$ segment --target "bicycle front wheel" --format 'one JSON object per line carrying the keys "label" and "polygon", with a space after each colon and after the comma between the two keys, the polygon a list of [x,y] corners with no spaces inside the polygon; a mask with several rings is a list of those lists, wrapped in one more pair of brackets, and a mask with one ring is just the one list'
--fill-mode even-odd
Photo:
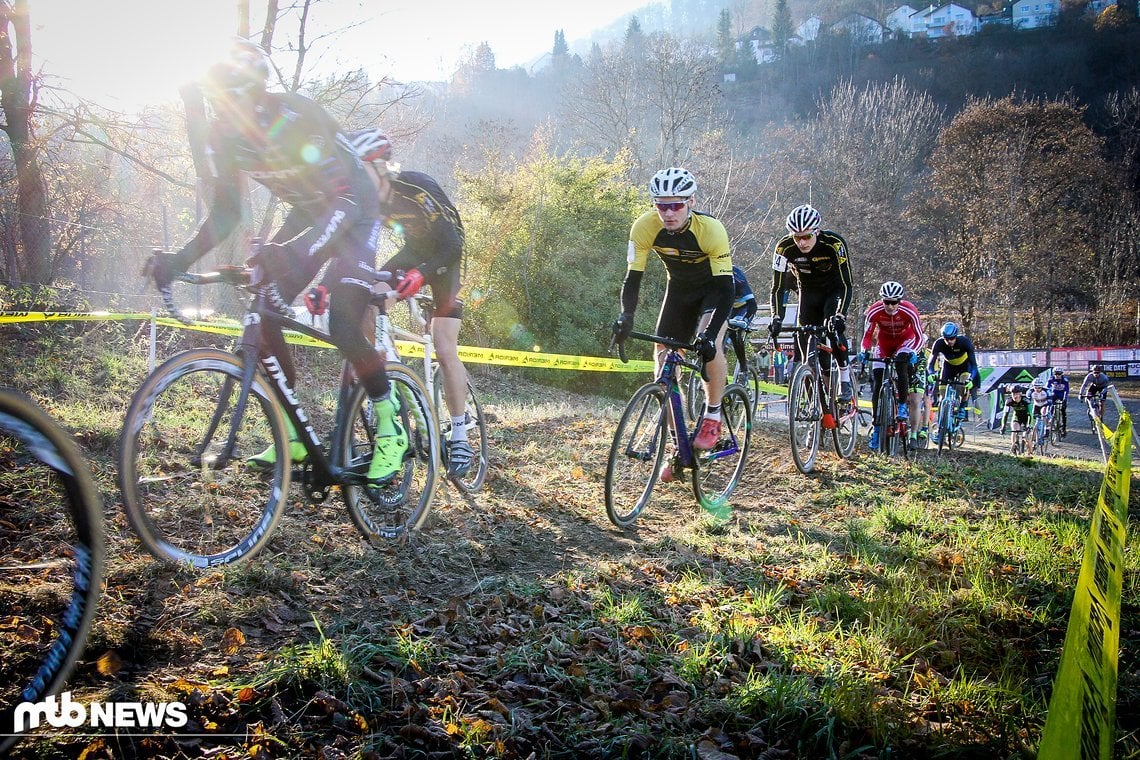
{"label": "bicycle front wheel", "polygon": [[71,437],[29,398],[14,390],[0,389],[0,603],[5,623],[0,629],[0,754],[16,743],[25,726],[15,726],[15,709],[22,702],[36,702],[60,691],[82,652],[94,615],[102,581],[104,550],[102,501],[87,463]]}
{"label": "bicycle front wheel", "polygon": [[[418,376],[401,364],[389,363],[386,368],[392,395],[400,403],[396,421],[407,433],[408,447],[404,455],[402,468],[391,482],[380,486],[348,484],[343,487],[343,495],[354,525],[370,543],[376,544],[385,539],[400,538],[406,531],[420,528],[429,516],[439,477],[439,428],[432,403]],[[371,462],[376,440],[376,414],[373,403],[363,386],[356,384],[349,396],[348,409],[350,426],[344,440],[344,461],[346,469],[357,475],[366,473]]]}
{"label": "bicycle front wheel", "polygon": [[853,395],[849,403],[839,404],[837,390],[840,386],[840,375],[838,370],[833,367],[831,374],[832,397],[835,421],[835,426],[832,430],[832,437],[836,454],[841,458],[850,458],[856,448],[858,427],[857,395]]}
{"label": "bicycle front wheel", "polygon": [[[125,514],[143,546],[158,559],[202,568],[241,561],[254,555],[267,543],[285,507],[291,478],[290,448],[285,421],[270,382],[260,371],[255,372],[245,409],[238,415],[244,361],[234,354],[214,349],[195,349],[178,354],[156,369],[133,396],[124,422],[119,451],[119,482]],[[266,468],[253,467],[247,459],[273,446],[275,461]]]}
{"label": "bicycle front wheel", "polygon": [[788,414],[791,448],[794,461],[800,471],[806,474],[812,472],[820,443],[822,408],[818,393],[818,382],[815,374],[809,365],[801,363],[795,370],[789,385]]}
{"label": "bicycle front wheel", "polygon": [[[479,490],[483,484],[488,470],[489,463],[487,429],[482,406],[472,384],[469,380],[466,387],[465,408],[465,423],[468,441],[472,448],[475,457],[468,472],[461,477],[449,474],[449,478],[462,492],[469,493]],[[441,427],[442,449],[446,465],[447,442],[451,439],[452,421],[443,397],[443,379],[441,367],[436,366],[433,379],[434,404]]]}
{"label": "bicycle front wheel", "polygon": [[664,457],[668,427],[666,406],[668,399],[665,389],[656,383],[649,383],[638,389],[628,404],[618,424],[609,453],[605,483],[605,494],[607,515],[613,524],[622,528],[630,527],[648,503]]}
{"label": "bicycle front wheel", "polygon": [[695,452],[696,466],[693,472],[693,486],[695,495],[701,507],[718,517],[724,517],[728,498],[740,481],[746,461],[750,443],[752,423],[752,406],[744,388],[734,383],[726,387],[721,404],[721,430],[719,439],[714,449]]}
{"label": "bicycle front wheel", "polygon": [[897,453],[897,441],[894,433],[896,429],[897,401],[892,383],[885,379],[879,389],[877,418],[875,422],[878,434],[879,451],[886,457]]}

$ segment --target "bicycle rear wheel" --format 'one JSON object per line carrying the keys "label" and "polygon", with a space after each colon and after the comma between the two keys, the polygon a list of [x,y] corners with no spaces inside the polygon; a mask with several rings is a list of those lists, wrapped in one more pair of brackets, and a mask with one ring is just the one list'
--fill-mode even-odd
{"label": "bicycle rear wheel", "polygon": [[[235,408],[240,395],[243,360],[234,354],[214,349],[194,349],[176,355],[155,370],[134,395],[124,421],[119,450],[119,482],[125,514],[143,546],[158,559],[202,568],[241,561],[255,555],[268,541],[286,505],[291,476],[288,435],[285,421],[270,382],[259,370],[254,374],[246,407],[234,426]],[[275,447],[276,461],[267,470],[253,467],[246,460],[271,445]],[[232,428],[235,437],[232,451],[225,452]]]}
{"label": "bicycle rear wheel", "polygon": [[821,401],[818,397],[818,382],[815,374],[809,365],[800,363],[795,370],[789,385],[788,404],[788,415],[791,447],[793,458],[799,470],[806,474],[812,472],[820,443],[822,409]]}
{"label": "bicycle rear wheel", "polygon": [[[468,472],[462,476],[448,475],[449,479],[465,493],[476,492],[483,485],[489,465],[486,423],[481,403],[470,381],[468,380],[465,399],[467,439],[471,445],[475,458]],[[443,398],[443,379],[441,367],[436,366],[433,375],[434,407],[441,426],[441,439],[444,465],[447,466],[447,443],[451,438],[451,430],[452,426],[449,412]]]}
{"label": "bicycle rear wheel", "polygon": [[15,744],[26,726],[15,726],[15,709],[21,702],[36,702],[61,690],[83,650],[101,588],[104,557],[103,504],[87,463],[71,437],[29,398],[16,391],[4,388],[0,389],[0,607],[3,611],[3,624],[0,628],[0,754]]}
{"label": "bicycle rear wheel", "polygon": [[892,382],[885,378],[879,390],[878,407],[878,413],[875,422],[878,433],[879,452],[886,456],[890,456],[898,453],[898,442],[893,432],[896,428],[897,403]]}
{"label": "bicycle rear wheel", "polygon": [[833,366],[830,374],[832,393],[832,397],[835,420],[835,426],[832,430],[832,438],[836,454],[842,458],[850,458],[854,452],[857,443],[858,421],[857,405],[858,397],[854,395],[849,403],[839,404],[836,389],[839,389],[840,377],[838,369]]}
{"label": "bicycle rear wheel", "polygon": [[664,458],[668,427],[666,418],[668,395],[658,383],[648,383],[637,390],[626,407],[615,432],[608,459],[605,484],[606,513],[614,525],[625,528],[632,524],[648,503]]}
{"label": "bicycle rear wheel", "polygon": [[1051,438],[1050,429],[1043,424],[1036,430],[1037,439],[1036,444],[1037,454],[1041,456],[1047,456]]}
{"label": "bicycle rear wheel", "polygon": [[695,452],[696,466],[693,471],[693,486],[695,495],[701,507],[718,517],[725,517],[727,500],[739,482],[745,465],[750,444],[752,423],[752,405],[749,401],[746,390],[739,385],[733,384],[726,387],[721,404],[721,433],[716,446],[711,450]]}
{"label": "bicycle rear wheel", "polygon": [[[400,402],[396,421],[407,432],[408,442],[402,468],[395,479],[382,486],[345,484],[342,491],[351,518],[355,526],[370,543],[377,544],[382,540],[398,538],[407,531],[420,528],[429,516],[439,477],[439,428],[431,401],[418,376],[403,365],[389,362],[386,369],[393,397]],[[376,438],[376,413],[364,387],[358,384],[350,392],[347,410],[350,419],[344,440],[344,467],[359,476],[366,473],[371,462]]]}
{"label": "bicycle rear wheel", "polygon": [[705,388],[701,375],[693,370],[687,368],[683,370],[682,377],[686,412],[690,423],[700,420],[703,414],[706,401]]}

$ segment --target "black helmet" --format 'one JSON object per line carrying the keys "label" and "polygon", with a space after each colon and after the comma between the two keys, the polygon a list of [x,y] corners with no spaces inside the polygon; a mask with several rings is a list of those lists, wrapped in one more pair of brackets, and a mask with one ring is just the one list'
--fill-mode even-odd
{"label": "black helmet", "polygon": [[1024,394],[1026,389],[1020,384],[1015,384],[1011,387],[1010,392],[1013,393]]}
{"label": "black helmet", "polygon": [[1102,364],[1097,364],[1092,368],[1093,372],[1099,373],[1103,373],[1104,371],[1104,365]]}

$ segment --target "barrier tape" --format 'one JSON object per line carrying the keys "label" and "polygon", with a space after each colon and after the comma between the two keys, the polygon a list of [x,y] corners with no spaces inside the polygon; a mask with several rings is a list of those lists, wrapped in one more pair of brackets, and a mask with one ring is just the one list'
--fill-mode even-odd
{"label": "barrier tape", "polygon": [[[625,364],[614,358],[570,355],[470,346],[458,346],[459,357],[465,362],[506,366],[608,372],[653,372],[654,362],[647,360],[632,360]],[[76,312],[22,312],[2,311],[0,315],[0,325],[23,322],[152,320],[150,313]],[[214,322],[195,321],[189,326],[169,317],[153,317],[157,324],[169,327],[219,334],[239,335],[243,328],[236,320],[221,320]],[[286,342],[310,347],[333,348],[331,344],[295,332],[285,331]],[[403,357],[422,358],[424,346],[417,342],[395,341]]]}
{"label": "barrier tape", "polygon": [[1038,754],[1038,760],[1087,760],[1111,758],[1114,743],[1123,560],[1131,471],[1132,424],[1129,414],[1122,412],[1115,434],[1110,430],[1113,442],[1100,493],[1093,515],[1067,628],[1062,654]]}

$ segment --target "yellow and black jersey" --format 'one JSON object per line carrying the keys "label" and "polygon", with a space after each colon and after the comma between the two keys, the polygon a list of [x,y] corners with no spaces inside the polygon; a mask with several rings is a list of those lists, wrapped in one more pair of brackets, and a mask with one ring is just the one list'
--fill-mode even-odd
{"label": "yellow and black jersey", "polygon": [[631,229],[627,260],[629,271],[644,272],[651,250],[658,255],[665,266],[671,286],[703,286],[709,284],[713,277],[725,275],[732,278],[732,265],[728,235],[722,223],[713,216],[693,210],[687,225],[676,232],[670,232],[665,229],[656,210],[646,212],[635,221]]}
{"label": "yellow and black jersey", "polygon": [[845,314],[850,304],[853,287],[847,244],[841,236],[834,232],[824,230],[819,232],[814,247],[806,253],[801,251],[790,234],[781,238],[776,244],[773,256],[773,284],[771,297],[772,313],[782,316],[784,312],[783,295],[788,290],[799,289],[802,300],[804,291],[818,292],[823,291],[838,292],[841,303],[840,311]]}

